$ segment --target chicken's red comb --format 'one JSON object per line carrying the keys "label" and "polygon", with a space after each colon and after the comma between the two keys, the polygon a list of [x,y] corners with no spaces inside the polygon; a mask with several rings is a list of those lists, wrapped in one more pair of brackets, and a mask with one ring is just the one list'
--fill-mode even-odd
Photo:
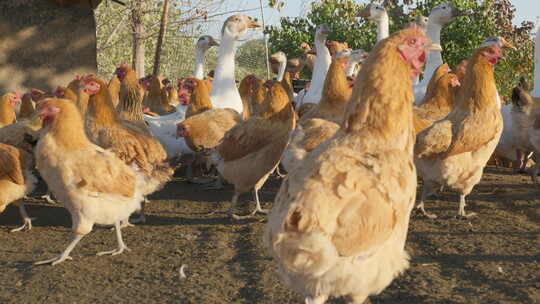
{"label": "chicken's red comb", "polygon": [[77,74],[75,76],[75,80],[81,80],[81,75]]}
{"label": "chicken's red comb", "polygon": [[87,83],[94,80],[95,76],[94,74],[88,74],[83,77],[82,77],[81,81],[86,84]]}

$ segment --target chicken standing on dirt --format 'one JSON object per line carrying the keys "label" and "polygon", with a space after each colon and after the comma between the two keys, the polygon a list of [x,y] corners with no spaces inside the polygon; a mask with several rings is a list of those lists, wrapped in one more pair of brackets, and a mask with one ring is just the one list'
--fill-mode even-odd
{"label": "chicken standing on dirt", "polygon": [[294,129],[295,121],[294,110],[285,90],[279,81],[270,81],[265,85],[269,87],[265,103],[267,107],[260,117],[253,117],[236,125],[225,134],[222,141],[213,153],[211,157],[219,172],[225,180],[233,184],[235,189],[229,214],[234,218],[239,219],[245,217],[234,215],[233,209],[239,197],[243,193],[253,190],[255,195],[256,208],[249,216],[253,215],[257,212],[267,213],[261,208],[258,195],[258,191],[264,184],[269,176],[278,165],[282,154],[289,140],[290,131]]}
{"label": "chicken standing on dirt", "polygon": [[434,214],[427,213],[424,208],[424,202],[430,194],[434,194],[441,184],[459,192],[460,200],[458,215],[465,217],[472,216],[476,213],[465,213],[465,198],[480,180],[485,166],[493,152],[500,138],[503,126],[493,68],[502,55],[501,46],[495,45],[479,48],[469,60],[464,80],[453,110],[446,118],[436,122],[430,127],[419,133],[415,147],[415,162],[420,176],[424,182],[420,201],[417,207],[423,214],[431,218],[437,218]]}
{"label": "chicken standing on dirt", "polygon": [[[118,116],[112,105],[111,98],[105,82],[95,76],[89,75],[84,78],[81,84],[85,93],[90,95],[86,120],[86,129],[89,139],[94,143],[105,149],[109,149],[128,165],[137,167],[137,175],[141,175],[145,182],[144,186],[141,190],[145,197],[150,194],[162,188],[166,182],[170,180],[173,171],[166,161],[167,154],[160,143],[156,139],[135,127],[130,122],[122,121]],[[145,215],[144,210],[146,199],[143,203],[140,218],[135,221],[145,222]]]}
{"label": "chicken standing on dirt", "polygon": [[10,145],[0,143],[0,214],[4,211],[8,204],[15,202],[18,206],[23,223],[22,227],[12,229],[11,232],[21,231],[25,229],[32,230],[32,220],[28,215],[25,208],[23,198],[34,190],[38,179],[33,175],[32,170],[34,166],[33,161],[33,155],[23,150]]}
{"label": "chicken standing on dirt", "polygon": [[288,175],[281,186],[268,220],[265,235],[265,244],[278,263],[280,272],[286,284],[306,297],[306,303],[323,303],[331,296],[349,296],[353,303],[363,303],[369,295],[378,294],[388,286],[396,276],[407,269],[409,257],[404,248],[408,227],[410,213],[414,205],[416,190],[416,174],[413,162],[414,132],[412,124],[412,80],[420,71],[424,62],[426,49],[430,46],[424,33],[414,27],[399,32],[378,43],[370,54],[356,80],[344,125],[336,137],[314,151],[304,160],[302,165]]}
{"label": "chicken standing on dirt", "polygon": [[119,254],[128,249],[122,240],[120,222],[128,218],[131,213],[140,208],[140,203],[143,198],[142,190],[144,181],[127,165],[112,152],[91,143],[85,134],[83,120],[79,111],[72,102],[62,99],[49,99],[40,104],[38,113],[44,120],[44,129],[36,148],[36,158],[37,168],[52,192],[65,206],[72,216],[72,229],[75,235],[68,247],[58,257],[34,263],[38,265],[51,263],[55,265],[71,258],[70,253],[81,239],[92,230],[94,224],[107,225],[115,225],[118,246],[116,250],[101,252],[97,255],[109,254],[114,255]]}
{"label": "chicken standing on dirt", "polygon": [[340,59],[334,59],[330,67],[325,80],[321,102],[315,106],[300,119],[294,132],[291,137],[291,142],[283,153],[282,164],[287,171],[291,172],[293,168],[299,165],[308,153],[327,140],[333,137],[339,129],[344,117],[346,107],[351,95],[352,90],[349,85],[343,67],[348,58],[342,58]]}

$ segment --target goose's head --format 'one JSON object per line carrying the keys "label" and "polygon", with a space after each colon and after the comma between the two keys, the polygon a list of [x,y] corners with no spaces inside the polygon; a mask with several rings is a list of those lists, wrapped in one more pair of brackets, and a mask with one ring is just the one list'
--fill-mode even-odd
{"label": "goose's head", "polygon": [[279,51],[271,55],[269,59],[271,63],[283,63],[287,62],[287,58],[285,53],[281,51]]}
{"label": "goose's head", "polygon": [[219,46],[219,44],[212,36],[208,35],[204,35],[199,38],[196,45],[197,49],[205,51],[212,47],[213,46]]}
{"label": "goose's head", "polygon": [[386,9],[381,5],[373,3],[372,3],[370,4],[369,4],[363,9],[359,12],[357,16],[360,17],[365,18],[372,21],[379,21],[385,18],[387,19],[388,17]]}
{"label": "goose's head", "polygon": [[315,40],[321,41],[325,41],[330,33],[330,28],[325,24],[319,24],[321,25],[317,25],[316,30],[315,36]]}
{"label": "goose's head", "polygon": [[239,15],[234,15],[229,17],[224,23],[221,34],[223,36],[227,35],[237,40],[246,33],[248,29],[261,27],[261,24],[260,24],[250,17],[246,15],[242,14],[237,14]]}
{"label": "goose's head", "polygon": [[453,3],[447,2],[448,3],[443,3],[432,8],[431,12],[429,16],[429,21],[438,24],[442,26],[451,22],[456,18],[460,16],[469,15],[473,12],[469,10],[463,11],[458,9]]}
{"label": "goose's head", "polygon": [[349,56],[349,61],[352,62],[359,63],[363,61],[368,57],[369,53],[362,49],[357,49],[352,51],[350,57]]}

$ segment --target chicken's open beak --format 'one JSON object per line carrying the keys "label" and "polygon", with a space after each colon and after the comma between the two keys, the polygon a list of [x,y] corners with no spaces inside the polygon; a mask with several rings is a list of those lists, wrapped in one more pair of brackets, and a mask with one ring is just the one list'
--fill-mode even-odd
{"label": "chicken's open beak", "polygon": [[370,6],[368,5],[357,14],[357,17],[368,18],[371,16],[370,11]]}
{"label": "chicken's open beak", "polygon": [[513,50],[517,50],[517,48],[512,44],[503,38],[501,36],[500,40],[501,38],[502,47],[504,47],[509,48]]}
{"label": "chicken's open beak", "polygon": [[250,22],[248,24],[248,28],[258,28],[262,27],[262,25],[253,19],[250,18],[249,20]]}
{"label": "chicken's open beak", "polygon": [[434,43],[430,43],[432,44],[428,44],[423,48],[427,51],[441,51],[443,50],[440,44]]}

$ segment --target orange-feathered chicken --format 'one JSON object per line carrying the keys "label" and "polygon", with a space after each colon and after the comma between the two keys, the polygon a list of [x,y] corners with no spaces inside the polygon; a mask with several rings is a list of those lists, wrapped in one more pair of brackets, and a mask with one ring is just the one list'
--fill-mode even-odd
{"label": "orange-feathered chicken", "polygon": [[104,149],[90,142],[85,133],[83,120],[79,110],[72,102],[64,99],[49,99],[41,103],[38,108],[39,114],[44,120],[44,129],[36,148],[36,163],[40,174],[44,179],[52,192],[65,206],[71,215],[74,238],[65,250],[57,257],[44,261],[36,262],[36,264],[57,264],[71,258],[70,253],[81,239],[92,230],[94,224],[107,225],[115,225],[119,249],[98,253],[98,255],[108,254],[117,255],[128,249],[122,239],[120,222],[126,219],[136,210],[140,208],[140,203],[143,198],[142,190],[145,186],[142,178],[112,152]]}
{"label": "orange-feathered chicken", "polygon": [[32,222],[25,209],[23,198],[34,190],[38,179],[33,175],[32,171],[34,166],[33,161],[33,155],[23,150],[10,145],[0,143],[0,213],[2,213],[9,204],[14,202],[18,205],[23,224],[21,227],[11,230],[11,232],[20,231],[24,229],[32,230]]}
{"label": "orange-feathered chicken", "polygon": [[165,90],[164,79],[163,77],[152,77],[151,79],[149,91],[145,98],[144,103],[145,107],[148,107],[150,111],[155,113],[159,115],[165,115],[170,114],[176,111],[175,108],[168,104],[168,100],[167,91]]}
{"label": "orange-feathered chicken", "polygon": [[313,71],[314,63],[316,58],[316,54],[315,51],[313,51],[309,44],[305,43],[301,43],[300,47],[303,49],[303,55],[305,63],[310,70]]}
{"label": "orange-feathered chicken", "polygon": [[[167,155],[161,144],[154,138],[148,135],[130,122],[122,121],[118,116],[112,105],[111,98],[105,82],[98,78],[92,75],[88,75],[83,79],[81,84],[86,94],[90,95],[88,107],[88,112],[86,118],[86,129],[89,139],[94,143],[105,149],[109,149],[128,165],[137,167],[137,175],[141,175],[145,181],[145,185],[141,190],[144,196],[148,195],[160,189],[170,178],[173,172],[166,161]],[[145,222],[144,203],[139,221]]]}
{"label": "orange-feathered chicken", "polygon": [[295,131],[292,136],[291,142],[283,154],[282,164],[289,173],[295,167],[300,164],[306,155],[322,143],[334,136],[339,129],[344,117],[344,113],[352,92],[344,71],[342,63],[346,62],[346,58],[333,60],[326,77],[321,102],[315,106],[308,112],[302,116]]}
{"label": "orange-feathered chicken", "polygon": [[[183,137],[188,147],[195,152],[201,152],[206,150],[215,148],[219,144],[225,133],[242,120],[242,117],[234,110],[226,108],[224,109],[206,109],[202,108],[200,112],[187,118],[182,122],[177,124],[177,137]],[[208,90],[204,90],[202,85],[197,85],[192,93],[184,84],[184,88],[191,94],[190,100],[197,100],[207,108],[211,103]],[[199,83],[195,81],[192,84]],[[200,90],[194,90],[198,88]]]}
{"label": "orange-feathered chicken", "polygon": [[210,100],[209,95],[209,91],[204,80],[193,78],[187,78],[183,83],[184,90],[185,88],[190,97],[190,101],[185,114],[186,119],[194,115],[200,114],[205,111],[213,109],[213,106]]}
{"label": "orange-feathered chicken", "polygon": [[130,121],[137,125],[142,130],[146,130],[147,135],[151,135],[144,121],[143,106],[144,90],[138,80],[135,71],[127,64],[123,63],[118,66],[115,72],[121,83],[119,102],[117,109],[120,118],[124,120]]}
{"label": "orange-feathered chicken", "polygon": [[[460,83],[457,75],[449,73],[447,65],[441,65],[435,72],[429,84],[424,98],[421,104],[413,109],[413,122],[415,129],[415,133],[417,134],[432,125],[434,122],[444,118],[452,111],[457,93],[461,84]],[[438,73],[441,69],[447,71],[442,75],[438,75]]]}
{"label": "orange-feathered chicken", "polygon": [[255,75],[251,74],[244,77],[240,82],[238,89],[240,96],[242,100],[244,110],[242,114],[243,119],[246,120],[250,117],[253,110],[250,102],[253,94],[253,87],[258,78]]}
{"label": "orange-feathered chicken", "polygon": [[21,106],[18,118],[19,120],[31,118],[34,113],[35,109],[35,106],[32,100],[31,93],[27,93],[22,96]]}
{"label": "orange-feathered chicken", "polygon": [[16,122],[16,114],[15,109],[21,101],[21,96],[17,93],[5,93],[0,99],[0,128],[11,124]]}
{"label": "orange-feathered chicken", "polygon": [[346,42],[340,43],[342,42],[334,41],[328,41],[326,44],[327,47],[330,53],[333,57],[337,54],[348,48],[348,43]]}
{"label": "orange-feathered chicken", "polygon": [[213,153],[211,157],[218,170],[225,180],[234,185],[235,190],[232,200],[232,205],[229,211],[230,215],[237,219],[242,217],[234,215],[233,208],[241,194],[253,190],[255,195],[256,207],[249,217],[257,212],[266,212],[261,208],[258,195],[258,191],[264,184],[269,176],[278,165],[282,154],[289,140],[289,132],[294,129],[295,121],[294,111],[286,92],[280,82],[270,81],[265,85],[269,87],[265,103],[266,107],[260,117],[253,117],[238,124],[226,133],[222,141]]}
{"label": "orange-feathered chicken", "polygon": [[437,217],[424,211],[424,201],[429,195],[434,194],[441,184],[459,192],[460,200],[458,215],[467,217],[475,214],[465,212],[465,198],[480,180],[485,166],[496,146],[500,138],[503,126],[493,68],[502,55],[502,49],[497,45],[478,48],[469,61],[464,80],[456,100],[454,109],[446,118],[435,122],[432,126],[418,134],[415,150],[415,161],[418,171],[424,182],[420,201],[417,207],[425,215],[431,218]]}
{"label": "orange-feathered chicken", "polygon": [[416,174],[413,162],[414,132],[412,124],[412,105],[413,101],[412,80],[420,71],[425,59],[427,39],[424,33],[413,27],[396,33],[377,44],[370,54],[358,76],[347,112],[347,120],[342,129],[335,138],[311,153],[297,169],[289,174],[282,184],[269,217],[265,235],[265,243],[278,264],[281,275],[287,285],[306,297],[306,303],[324,303],[329,296],[349,296],[353,303],[363,304],[369,295],[381,293],[409,264],[409,257],[404,248],[409,222],[409,216],[414,204],[416,189]]}
{"label": "orange-feathered chicken", "polygon": [[178,90],[175,88],[171,86],[167,86],[166,88],[167,96],[167,101],[169,105],[177,105],[180,103],[178,95]]}

